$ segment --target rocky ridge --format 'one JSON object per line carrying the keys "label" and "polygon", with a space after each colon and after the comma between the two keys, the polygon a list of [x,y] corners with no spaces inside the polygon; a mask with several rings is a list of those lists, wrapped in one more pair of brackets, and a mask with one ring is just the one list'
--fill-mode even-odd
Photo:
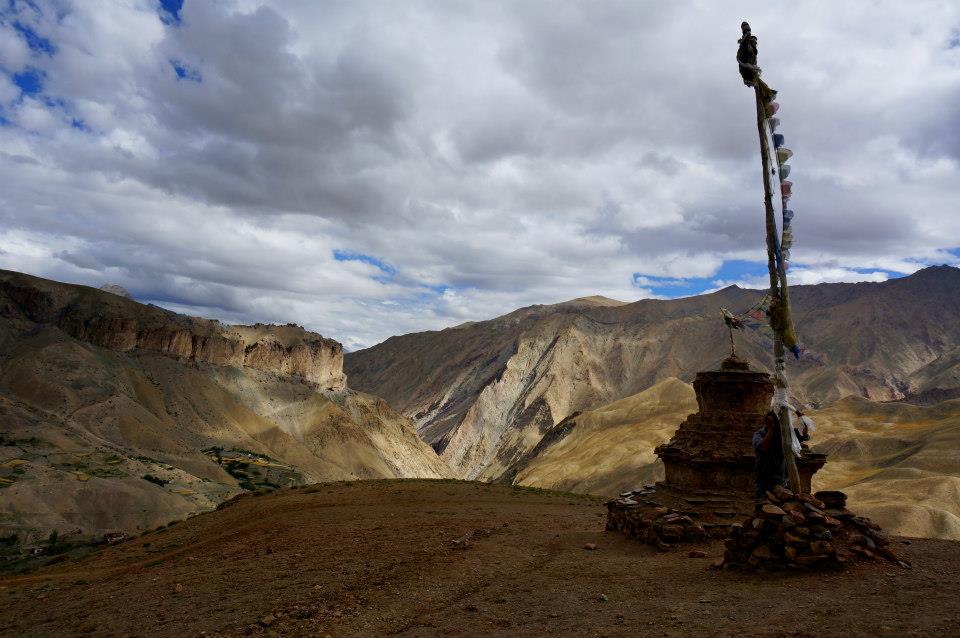
{"label": "rocky ridge", "polygon": [[339,362],[343,352],[339,344],[296,326],[224,326],[218,322],[171,313],[105,292],[12,273],[0,273],[0,538],[14,541],[0,544],[0,561],[46,545],[43,541],[55,530],[62,544],[143,531],[211,508],[242,491],[325,481],[384,478],[445,478],[451,474],[437,454],[419,438],[413,425],[380,398],[346,388]]}
{"label": "rocky ridge", "polygon": [[112,295],[107,297],[88,287],[66,284],[57,284],[19,273],[0,270],[0,317],[54,325],[76,339],[121,352],[136,350],[159,353],[184,361],[251,368],[262,371],[304,379],[330,390],[342,389],[347,384],[343,371],[343,350],[341,344],[293,325],[277,326],[258,324],[251,326],[227,326],[218,321],[180,315],[154,306],[145,306],[111,291]]}

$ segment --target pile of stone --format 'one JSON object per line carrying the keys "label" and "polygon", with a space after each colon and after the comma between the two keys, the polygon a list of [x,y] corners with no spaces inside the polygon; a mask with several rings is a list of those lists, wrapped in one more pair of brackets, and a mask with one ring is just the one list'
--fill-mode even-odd
{"label": "pile of stone", "polygon": [[773,493],[767,492],[767,501],[756,505],[756,513],[741,524],[732,525],[730,535],[725,541],[726,550],[722,561],[717,567],[746,570],[819,569],[838,568],[856,559],[884,559],[908,566],[891,548],[889,540],[875,523],[846,509],[846,495],[836,491],[817,492],[813,495],[797,494],[779,487]]}
{"label": "pile of stone", "polygon": [[607,530],[620,532],[629,537],[637,539],[654,546],[663,551],[672,550],[678,543],[700,541],[706,538],[706,530],[700,523],[690,516],[665,506],[654,506],[636,501],[633,497],[640,496],[642,492],[625,493],[608,503]]}

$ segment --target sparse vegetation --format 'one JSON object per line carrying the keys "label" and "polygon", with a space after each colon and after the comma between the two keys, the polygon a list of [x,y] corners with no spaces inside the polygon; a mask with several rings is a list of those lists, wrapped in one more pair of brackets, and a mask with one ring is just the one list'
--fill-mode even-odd
{"label": "sparse vegetation", "polygon": [[150,474],[145,474],[142,478],[161,487],[167,485],[170,481],[160,478]]}

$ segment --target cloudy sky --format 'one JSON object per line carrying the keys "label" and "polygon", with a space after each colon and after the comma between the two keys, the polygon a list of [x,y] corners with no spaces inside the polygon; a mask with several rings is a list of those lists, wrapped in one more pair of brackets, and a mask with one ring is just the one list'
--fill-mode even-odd
{"label": "cloudy sky", "polygon": [[598,293],[627,301],[654,296],[680,296],[764,278],[762,191],[752,91],[742,85],[734,58],[742,18],[754,25],[765,79],[780,92],[782,129],[792,150],[796,240],[790,277],[796,283],[878,280],[907,274],[930,263],[960,263],[960,5],[950,2],[738,2],[735,11],[716,2],[406,1],[115,0],[111,2],[11,0],[0,11],[0,267],[85,284],[121,283],[139,300],[228,321],[295,321],[358,349],[397,334],[492,317],[520,306]]}

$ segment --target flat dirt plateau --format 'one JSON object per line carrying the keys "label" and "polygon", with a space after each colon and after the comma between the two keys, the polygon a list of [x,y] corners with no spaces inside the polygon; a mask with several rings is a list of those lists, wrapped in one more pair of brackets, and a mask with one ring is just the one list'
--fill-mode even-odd
{"label": "flat dirt plateau", "polygon": [[666,554],[604,530],[605,508],[598,498],[469,482],[396,480],[323,484],[240,498],[223,509],[103,550],[87,558],[0,580],[0,635],[7,636],[244,636],[817,636],[957,636],[960,627],[960,542],[893,539],[914,569],[885,564],[862,564],[837,574],[784,573],[750,576],[708,569],[723,548],[719,542],[701,547],[710,557],[688,558],[690,548]]}

